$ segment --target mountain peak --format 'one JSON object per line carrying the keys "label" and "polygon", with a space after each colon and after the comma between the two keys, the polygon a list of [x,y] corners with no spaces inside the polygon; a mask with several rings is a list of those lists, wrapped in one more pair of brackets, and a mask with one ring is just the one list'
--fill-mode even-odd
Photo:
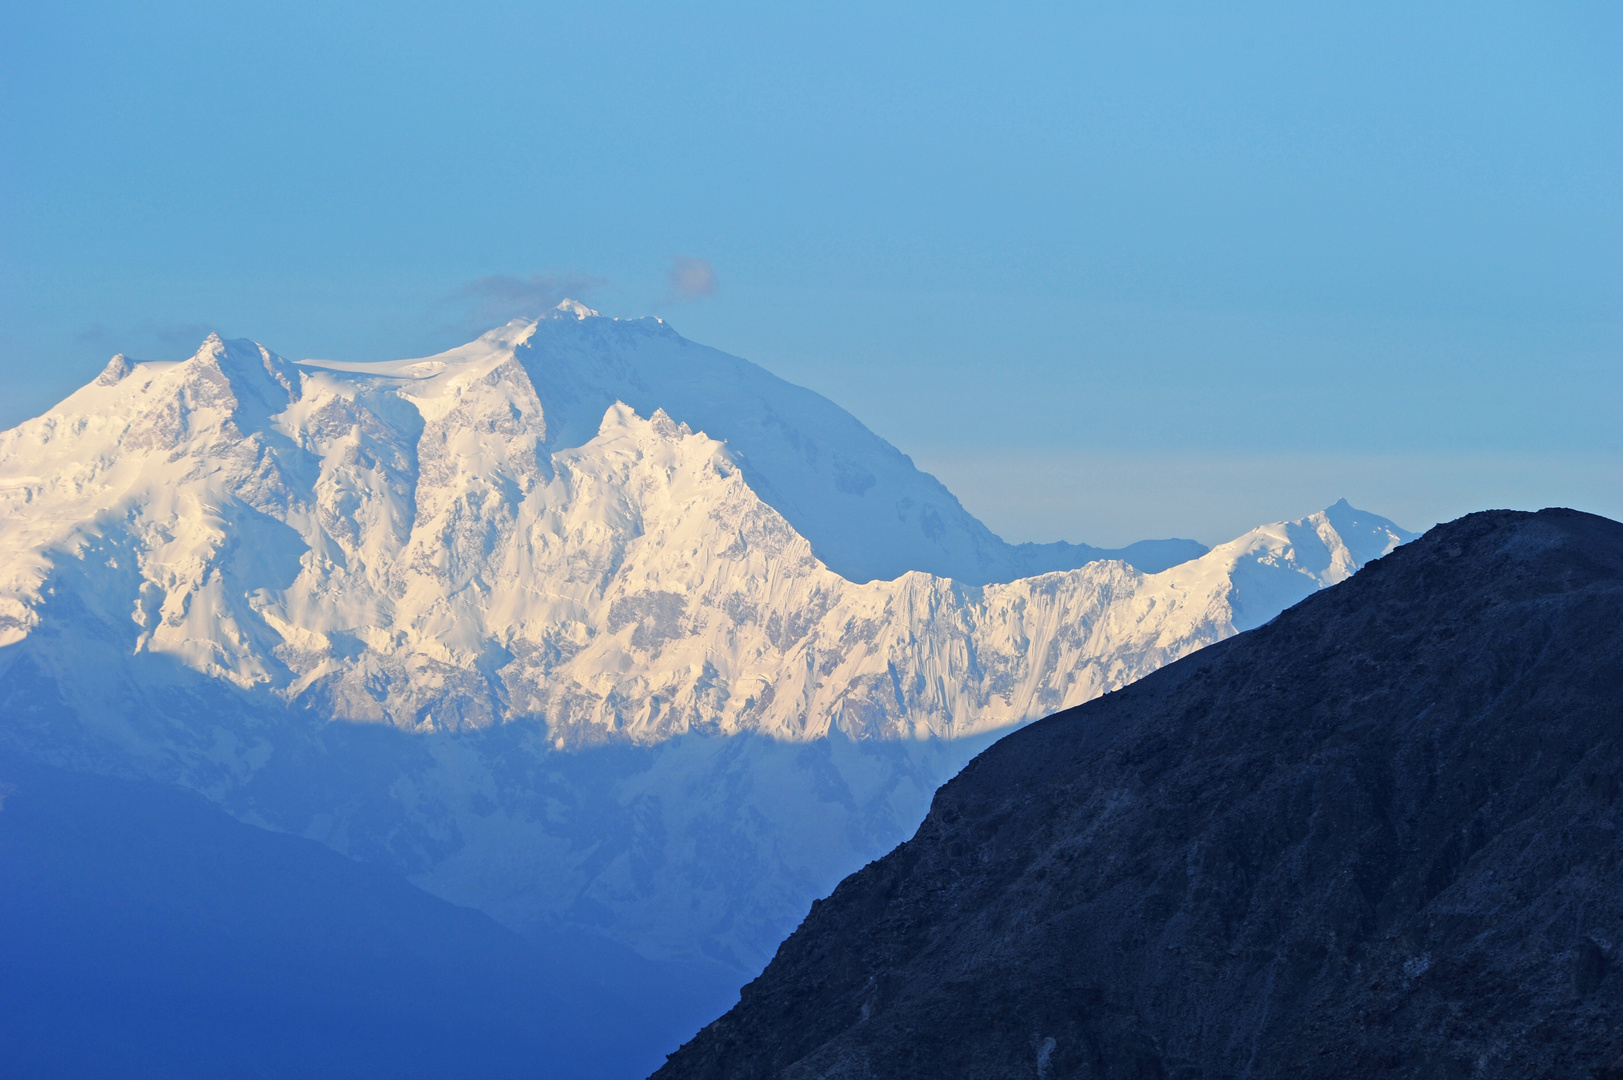
{"label": "mountain peak", "polygon": [[95,384],[101,386],[111,386],[123,380],[130,372],[133,366],[124,353],[118,353],[112,357],[96,379]]}
{"label": "mountain peak", "polygon": [[[928,793],[997,730],[1093,697],[1252,624],[1356,569],[1357,551],[1385,552],[1393,535],[1379,519],[1349,510],[1365,541],[1339,535],[1341,510],[1275,526],[1152,576],[1076,547],[1045,554],[1042,577],[909,459],[824,397],[646,321],[593,318],[578,304],[536,320],[521,319],[438,356],[386,362],[286,361],[249,340],[212,338],[193,361],[147,364],[0,437],[0,701],[37,693],[43,712],[0,721],[0,743],[51,738],[88,761],[139,755],[150,772],[265,810],[264,819],[302,833],[314,814],[329,814],[331,843],[352,854],[400,851],[427,887],[530,927],[572,918],[582,896],[616,914],[615,939],[660,957],[724,957],[742,971],[763,962],[813,897],[921,818]],[[688,845],[715,815],[686,791],[748,791],[722,844]],[[324,759],[329,738],[355,783],[330,804],[296,762]],[[539,853],[498,897],[481,883],[511,862],[515,842]],[[602,770],[665,760],[635,798]],[[476,820],[471,783],[501,810],[447,849],[436,841]],[[569,769],[564,801],[539,803],[529,776]],[[653,852],[675,871],[643,876],[641,855],[582,862],[597,851]],[[640,747],[637,758],[568,752],[607,744]],[[387,741],[353,735],[350,722],[392,725]],[[560,811],[601,825],[581,844]],[[713,752],[731,734],[746,756]],[[852,779],[829,788],[822,762]],[[402,820],[415,838],[391,847]]]}
{"label": "mountain peak", "polygon": [[564,315],[572,315],[578,320],[583,320],[589,317],[599,317],[601,313],[571,298],[566,298],[556,306],[555,311]]}

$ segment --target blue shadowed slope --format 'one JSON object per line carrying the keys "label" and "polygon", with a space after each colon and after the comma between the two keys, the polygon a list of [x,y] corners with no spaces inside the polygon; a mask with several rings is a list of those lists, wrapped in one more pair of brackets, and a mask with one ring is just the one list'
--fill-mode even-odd
{"label": "blue shadowed slope", "polygon": [[654,985],[681,980],[678,973],[633,970],[635,957],[618,963],[592,942],[543,950],[478,913],[434,898],[385,870],[351,861],[311,841],[242,825],[196,795],[167,787],[59,772],[8,757],[1,759],[0,864],[0,1058],[7,1076],[640,1077],[727,1001],[725,987]]}

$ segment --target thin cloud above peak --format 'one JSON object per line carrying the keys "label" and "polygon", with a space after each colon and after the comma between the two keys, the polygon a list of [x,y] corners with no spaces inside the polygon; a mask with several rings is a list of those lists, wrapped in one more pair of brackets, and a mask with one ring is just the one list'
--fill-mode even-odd
{"label": "thin cloud above peak", "polygon": [[665,302],[691,302],[716,295],[719,289],[719,279],[713,266],[709,260],[692,256],[678,255],[672,258],[667,274],[668,291]]}
{"label": "thin cloud above peak", "polygon": [[564,299],[589,294],[607,283],[602,279],[584,275],[560,274],[534,274],[522,277],[513,275],[490,275],[479,278],[463,286],[446,299],[449,305],[470,304],[469,323],[487,326],[522,317],[536,317],[553,308]]}
{"label": "thin cloud above peak", "polygon": [[134,355],[153,355],[164,358],[190,355],[210,333],[218,329],[211,323],[146,319],[121,329],[115,329],[99,323],[92,325],[73,337],[76,345],[96,350],[125,352]]}

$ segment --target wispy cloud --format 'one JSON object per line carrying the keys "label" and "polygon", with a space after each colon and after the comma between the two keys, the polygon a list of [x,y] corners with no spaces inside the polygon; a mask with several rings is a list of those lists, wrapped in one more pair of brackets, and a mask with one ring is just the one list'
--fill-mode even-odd
{"label": "wispy cloud", "polygon": [[190,356],[216,328],[208,323],[182,323],[170,322],[158,323],[147,321],[142,324],[140,333],[156,343],[166,352],[182,352]]}
{"label": "wispy cloud", "polygon": [[448,306],[467,308],[465,323],[486,328],[517,318],[532,318],[544,313],[566,298],[580,299],[607,284],[603,279],[581,275],[535,274],[525,277],[506,275],[493,275],[482,277],[462,287],[445,300]]}
{"label": "wispy cloud", "polygon": [[108,327],[102,324],[94,324],[73,337],[75,344],[98,349],[106,347],[113,337]]}
{"label": "wispy cloud", "polygon": [[136,325],[117,330],[102,324],[93,324],[75,336],[74,343],[89,348],[153,358],[174,358],[177,354],[190,356],[216,327],[207,323],[144,320]]}
{"label": "wispy cloud", "polygon": [[668,290],[665,302],[691,302],[716,295],[719,289],[719,282],[715,269],[708,259],[679,255],[673,257],[667,273]]}

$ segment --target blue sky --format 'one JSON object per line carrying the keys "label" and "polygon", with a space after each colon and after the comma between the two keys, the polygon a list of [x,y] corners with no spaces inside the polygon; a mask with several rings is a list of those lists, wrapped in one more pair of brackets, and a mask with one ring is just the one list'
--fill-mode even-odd
{"label": "blue sky", "polygon": [[1113,543],[1174,533],[1216,542],[1260,520],[1307,512],[1342,495],[1415,528],[1482,506],[1563,503],[1623,516],[1623,6],[1593,5],[806,5],[108,5],[8,5],[0,15],[0,426],[46,409],[120,351],[151,359],[185,356],[209,329],[258,339],[285,355],[366,360],[418,355],[452,345],[489,320],[566,291],[614,315],[664,314],[680,330],[826,393],[946,480],[968,506],[1009,538]]}

